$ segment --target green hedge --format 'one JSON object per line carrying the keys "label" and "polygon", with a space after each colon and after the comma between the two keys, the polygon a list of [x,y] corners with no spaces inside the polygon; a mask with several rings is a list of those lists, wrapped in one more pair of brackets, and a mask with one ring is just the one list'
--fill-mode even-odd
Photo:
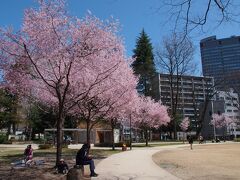
{"label": "green hedge", "polygon": [[7,141],[8,140],[7,135],[3,134],[0,134],[0,144],[5,144]]}
{"label": "green hedge", "polygon": [[235,138],[234,141],[236,142],[240,142],[240,138]]}
{"label": "green hedge", "polygon": [[67,144],[63,144],[62,147],[63,148],[68,148],[68,145]]}
{"label": "green hedge", "polygon": [[[112,147],[112,143],[98,143],[93,145],[96,147]],[[128,148],[130,145],[130,143],[128,142],[118,142],[120,143],[115,143],[115,147],[122,147],[124,143],[125,144],[126,144]]]}
{"label": "green hedge", "polygon": [[[54,145],[50,144],[41,144],[37,147],[40,149],[50,149],[54,147]],[[67,144],[63,144],[62,147],[63,148],[68,148],[68,145]]]}
{"label": "green hedge", "polygon": [[53,145],[49,144],[41,144],[37,147],[39,147],[39,149],[49,149],[53,147]]}

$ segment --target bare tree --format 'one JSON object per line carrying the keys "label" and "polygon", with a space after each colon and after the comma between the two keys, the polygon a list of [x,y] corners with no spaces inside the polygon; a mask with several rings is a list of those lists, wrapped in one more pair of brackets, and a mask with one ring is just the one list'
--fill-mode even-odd
{"label": "bare tree", "polygon": [[176,29],[180,28],[181,30],[184,29],[184,38],[192,31],[197,28],[201,28],[203,31],[204,25],[208,24],[213,28],[217,27],[222,24],[226,22],[239,22],[238,20],[239,12],[239,8],[240,2],[237,0],[182,0],[165,0],[160,2],[161,4],[159,7],[158,11],[162,11],[163,8],[169,15],[168,22],[174,22],[174,32],[176,32]]}
{"label": "bare tree", "polygon": [[180,35],[175,33],[171,35],[173,36],[168,37],[163,40],[163,44],[162,47],[157,50],[156,49],[156,53],[155,64],[162,74],[163,73],[169,74],[168,78],[170,87],[170,95],[171,103],[170,108],[171,122],[173,127],[174,137],[175,139],[177,136],[177,110],[179,106],[179,101],[180,87],[179,89],[180,84],[181,76],[186,74],[193,73],[195,69],[195,64],[193,61],[194,48],[193,44],[190,39],[185,38],[183,39],[182,35]]}

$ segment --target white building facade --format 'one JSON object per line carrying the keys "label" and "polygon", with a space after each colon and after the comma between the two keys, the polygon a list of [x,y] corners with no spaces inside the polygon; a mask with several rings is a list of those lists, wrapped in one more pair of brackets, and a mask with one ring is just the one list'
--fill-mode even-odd
{"label": "white building facade", "polygon": [[232,89],[231,88],[229,92],[223,91],[218,91],[217,95],[216,96],[217,100],[221,100],[224,101],[224,105],[225,115],[226,115],[230,118],[234,120],[235,124],[235,127],[234,125],[230,125],[228,128],[228,134],[230,135],[234,135],[235,139],[236,137],[240,137],[240,115],[239,98],[237,93],[234,93]]}

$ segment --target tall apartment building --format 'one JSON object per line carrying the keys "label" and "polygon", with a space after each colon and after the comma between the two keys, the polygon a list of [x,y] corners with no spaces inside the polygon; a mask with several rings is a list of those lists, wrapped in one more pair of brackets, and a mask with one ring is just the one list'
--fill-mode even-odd
{"label": "tall apartment building", "polygon": [[212,36],[201,40],[200,44],[203,75],[208,76],[214,77],[215,84],[217,89],[227,91],[232,88],[240,94],[240,77],[239,79],[240,71],[240,36],[232,36],[228,38],[221,39],[217,39],[216,36]]}
{"label": "tall apartment building", "polygon": [[[183,117],[188,117],[192,120],[193,126],[196,119],[196,116],[199,116],[199,112],[200,104],[204,102],[204,101],[207,96],[211,98],[213,97],[214,91],[214,79],[211,77],[186,76],[185,75],[178,78],[178,81],[177,81],[177,77],[175,74],[173,77],[173,87],[174,93],[176,93],[178,88],[179,93],[177,110],[178,108],[178,114]],[[159,74],[155,77],[154,86],[155,84],[154,90],[155,88],[155,97],[153,97],[157,100],[161,100],[163,104],[171,108],[171,94],[170,77],[172,77],[168,74]],[[177,82],[178,82],[178,87],[177,88]]]}

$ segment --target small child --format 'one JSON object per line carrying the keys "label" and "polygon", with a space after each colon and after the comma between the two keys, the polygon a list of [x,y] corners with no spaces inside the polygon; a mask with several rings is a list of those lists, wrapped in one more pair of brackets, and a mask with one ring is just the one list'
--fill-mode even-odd
{"label": "small child", "polygon": [[65,159],[60,159],[60,161],[58,165],[57,166],[57,172],[59,173],[66,174],[68,171],[68,166],[64,160]]}
{"label": "small child", "polygon": [[30,164],[34,161],[32,161],[33,157],[33,150],[31,146],[32,145],[28,145],[26,149],[24,151],[25,160],[25,164],[29,166],[30,165],[32,165]]}

